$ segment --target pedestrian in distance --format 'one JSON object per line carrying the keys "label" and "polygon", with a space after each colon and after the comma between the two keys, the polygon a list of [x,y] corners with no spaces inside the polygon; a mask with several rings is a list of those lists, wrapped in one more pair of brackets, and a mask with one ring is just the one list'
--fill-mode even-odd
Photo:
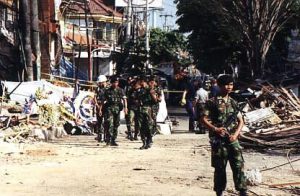
{"label": "pedestrian in distance", "polygon": [[196,115],[196,126],[199,128],[195,130],[195,133],[205,134],[205,127],[200,120],[201,113],[203,113],[205,106],[206,102],[207,102],[209,97],[209,93],[204,89],[204,86],[202,82],[200,80],[199,84],[199,88],[196,92],[194,103],[194,107]]}
{"label": "pedestrian in distance", "polygon": [[227,162],[229,161],[233,175],[235,189],[240,192],[240,196],[246,196],[247,192],[246,179],[244,173],[244,160],[242,154],[242,149],[239,143],[238,138],[243,125],[244,124],[242,116],[238,109],[237,103],[229,95],[233,89],[233,78],[228,75],[222,75],[217,79],[217,83],[220,89],[219,95],[208,100],[205,106],[205,109],[202,115],[201,119],[205,126],[210,130],[209,134],[211,146],[211,163],[215,170],[214,173],[214,190],[217,196],[221,196],[226,187],[227,180],[226,177],[226,170]]}
{"label": "pedestrian in distance", "polygon": [[190,132],[194,132],[195,130],[195,122],[196,118],[195,113],[194,106],[193,104],[196,92],[198,90],[199,86],[199,80],[193,79],[195,80],[187,81],[185,85],[185,89],[182,96],[181,103],[182,106],[185,106],[187,112],[189,116],[189,130]]}

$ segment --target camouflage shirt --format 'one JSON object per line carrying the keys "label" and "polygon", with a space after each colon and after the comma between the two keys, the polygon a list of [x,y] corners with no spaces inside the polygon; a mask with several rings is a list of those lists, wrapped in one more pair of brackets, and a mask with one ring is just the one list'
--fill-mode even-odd
{"label": "camouflage shirt", "polygon": [[138,90],[133,88],[130,88],[127,93],[127,99],[128,109],[138,109],[139,104],[138,97]]}
{"label": "camouflage shirt", "polygon": [[123,90],[120,88],[119,87],[115,89],[111,87],[107,89],[106,89],[104,94],[104,98],[106,102],[107,107],[114,106],[122,104],[122,99],[126,98],[126,97]]}
{"label": "camouflage shirt", "polygon": [[139,99],[139,105],[143,107],[147,107],[152,105],[152,98],[150,92],[150,88],[146,87],[147,88],[140,88],[138,91],[137,95]]}
{"label": "camouflage shirt", "polygon": [[[209,99],[206,103],[204,109],[202,113],[202,116],[208,116],[208,117],[211,121],[211,123],[215,126],[220,127],[224,126],[225,123],[229,116],[237,112],[237,105],[236,101],[229,97],[227,101],[222,98],[221,96],[217,96],[217,97]],[[231,124],[228,128],[228,129],[231,133],[236,125],[237,127],[237,121]]]}
{"label": "camouflage shirt", "polygon": [[104,95],[105,91],[106,88],[104,87],[100,88],[102,87],[97,87],[96,92],[96,99],[98,103],[99,104],[103,103],[104,99]]}

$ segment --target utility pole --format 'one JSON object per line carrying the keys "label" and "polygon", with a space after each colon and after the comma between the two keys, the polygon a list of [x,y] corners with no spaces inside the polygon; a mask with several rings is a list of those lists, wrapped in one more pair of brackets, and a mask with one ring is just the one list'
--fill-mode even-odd
{"label": "utility pole", "polygon": [[148,16],[148,8],[149,10],[148,0],[146,0],[146,12],[145,16],[146,32],[146,69],[150,68],[149,67],[149,53],[150,49],[149,44],[149,39],[150,35],[149,31]]}
{"label": "utility pole", "polygon": [[[87,14],[88,9],[87,0],[85,0],[85,10],[84,8],[85,12],[85,16],[86,32],[87,45],[88,59],[88,80],[91,81],[92,81],[92,73],[93,65],[90,63],[92,62],[91,59],[91,47],[89,41],[89,25],[88,21]],[[79,76],[76,76],[76,80],[77,78]]]}
{"label": "utility pole", "polygon": [[169,27],[168,29],[169,26],[167,26],[167,18],[169,17],[173,17],[173,15],[167,14],[161,14],[160,17],[164,17],[164,22],[163,29],[166,31],[168,31]]}
{"label": "utility pole", "polygon": [[24,45],[25,64],[25,69],[27,73],[27,80],[29,81],[33,81],[34,79],[33,73],[32,58],[31,38],[31,30],[30,9],[29,0],[23,0],[22,2],[21,0],[22,11],[20,17],[22,17],[23,21],[22,27],[23,27]]}
{"label": "utility pole", "polygon": [[128,0],[128,4],[127,17],[127,25],[126,36],[126,40],[127,42],[130,41],[131,33],[131,24],[132,20],[131,22],[132,14],[132,0]]}
{"label": "utility pole", "polygon": [[33,49],[34,53],[36,57],[36,79],[39,80],[41,79],[41,59],[40,40],[39,26],[38,11],[38,1],[36,0],[32,0],[31,6],[32,10],[32,25]]}

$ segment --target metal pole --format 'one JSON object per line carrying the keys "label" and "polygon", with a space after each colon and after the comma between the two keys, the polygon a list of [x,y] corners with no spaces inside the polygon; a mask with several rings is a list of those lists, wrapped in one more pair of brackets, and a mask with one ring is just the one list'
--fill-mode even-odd
{"label": "metal pole", "polygon": [[126,36],[126,40],[127,42],[130,41],[131,33],[131,19],[132,11],[131,13],[132,9],[131,11],[132,7],[132,0],[128,0],[128,4],[127,17],[127,27]]}
{"label": "metal pole", "polygon": [[40,41],[39,25],[38,12],[38,2],[37,0],[33,0],[31,4],[32,12],[32,22],[33,46],[34,52],[36,56],[36,79],[39,80],[41,79],[41,58]]}
{"label": "metal pole", "polygon": [[148,0],[146,0],[146,14],[145,18],[146,30],[146,69],[150,68],[149,67],[149,53],[150,49],[149,44],[149,38],[150,34],[149,30],[148,17],[148,8],[149,10]]}
{"label": "metal pole", "polygon": [[88,8],[88,4],[87,0],[85,0],[85,18],[86,34],[87,44],[88,60],[88,80],[91,81],[92,81],[92,77],[93,73],[92,74],[93,65],[91,63],[91,48],[89,40],[89,25],[88,20],[87,13],[89,6]]}

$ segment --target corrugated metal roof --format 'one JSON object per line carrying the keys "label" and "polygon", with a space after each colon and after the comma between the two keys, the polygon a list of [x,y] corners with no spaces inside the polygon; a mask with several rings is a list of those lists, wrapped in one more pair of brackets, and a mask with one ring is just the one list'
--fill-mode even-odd
{"label": "corrugated metal roof", "polygon": [[[93,15],[101,15],[118,17],[122,17],[122,13],[120,13],[114,10],[110,7],[106,5],[105,6],[104,0],[90,0],[88,3],[87,13]],[[61,4],[61,11],[62,9],[65,14],[67,12],[68,14],[73,13],[80,14],[84,14],[85,12],[85,5],[82,1],[78,0],[79,1],[64,0]]]}

